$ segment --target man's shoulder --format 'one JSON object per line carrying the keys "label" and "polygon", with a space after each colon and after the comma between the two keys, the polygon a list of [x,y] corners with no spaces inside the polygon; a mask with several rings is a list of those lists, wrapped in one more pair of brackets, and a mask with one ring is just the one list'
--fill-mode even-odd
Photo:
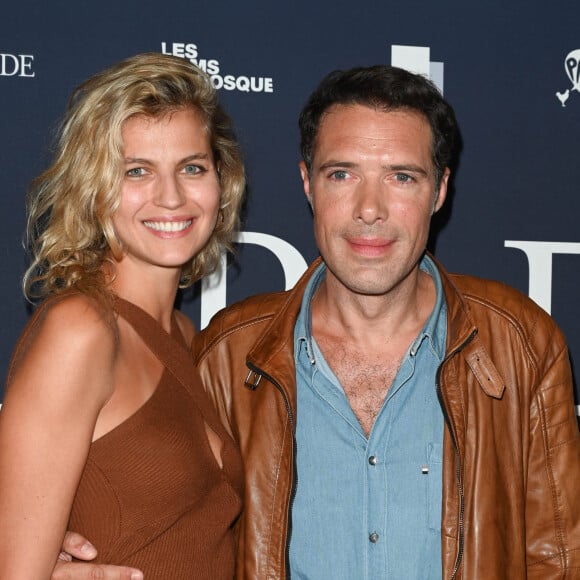
{"label": "man's shoulder", "polygon": [[502,320],[519,331],[527,335],[537,331],[550,334],[558,332],[556,323],[548,313],[523,292],[500,281],[463,274],[449,274],[449,278],[467,305],[477,324],[482,316],[491,322]]}
{"label": "man's shoulder", "polygon": [[289,291],[266,293],[251,296],[233,304],[221,310],[214,315],[207,326],[196,336],[196,340],[199,344],[197,350],[207,347],[229,336],[243,332],[250,333],[254,332],[258,333],[277,314],[288,299]]}
{"label": "man's shoulder", "polygon": [[288,290],[254,295],[225,308],[214,315],[209,324],[196,338],[194,342],[194,351],[198,357],[202,357],[219,346],[226,349],[246,350],[254,346],[263,332],[267,332],[266,342],[270,344],[274,341],[279,339],[286,343],[288,336],[292,335],[294,325],[299,313],[305,290],[311,277],[321,263],[321,259],[317,258],[308,268],[292,288]]}
{"label": "man's shoulder", "polygon": [[537,304],[521,291],[500,281],[491,279],[483,278],[471,275],[458,273],[452,273],[448,276],[465,300],[472,302],[479,302],[485,305],[502,309],[511,310],[529,309],[533,311],[539,310],[544,312]]}

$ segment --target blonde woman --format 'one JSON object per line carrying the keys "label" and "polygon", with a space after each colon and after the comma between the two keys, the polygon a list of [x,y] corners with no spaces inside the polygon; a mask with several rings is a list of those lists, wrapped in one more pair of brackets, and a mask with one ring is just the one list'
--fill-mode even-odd
{"label": "blonde woman", "polygon": [[43,300],[17,343],[9,373],[0,419],[0,579],[37,580],[51,576],[67,526],[91,539],[100,551],[98,560],[140,569],[147,579],[233,578],[234,546],[231,529],[241,509],[242,469],[237,447],[220,423],[200,383],[189,352],[194,333],[192,322],[173,307],[178,287],[188,286],[216,268],[221,249],[227,246],[236,227],[244,188],[244,170],[228,118],[220,107],[208,77],[185,60],[160,54],[144,54],[129,59],[89,79],[75,91],[62,125],[54,162],[34,183],[29,210],[29,239],[33,260],[23,282],[27,297]]}

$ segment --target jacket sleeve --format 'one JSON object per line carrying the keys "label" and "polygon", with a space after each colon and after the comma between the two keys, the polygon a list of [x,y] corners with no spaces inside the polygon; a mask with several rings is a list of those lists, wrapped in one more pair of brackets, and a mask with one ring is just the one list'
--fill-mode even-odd
{"label": "jacket sleeve", "polygon": [[562,335],[557,329],[548,343],[544,358],[538,365],[540,382],[530,401],[530,414],[529,447],[525,526],[528,572],[528,579],[580,578],[580,435],[574,406],[573,383],[568,354]]}

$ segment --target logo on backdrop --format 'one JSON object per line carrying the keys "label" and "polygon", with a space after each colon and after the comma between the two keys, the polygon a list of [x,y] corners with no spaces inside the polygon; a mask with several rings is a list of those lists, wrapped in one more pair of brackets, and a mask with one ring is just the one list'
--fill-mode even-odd
{"label": "logo on backdrop", "polygon": [[521,240],[505,240],[504,247],[513,248],[520,250],[526,255],[529,267],[529,286],[528,295],[540,306],[549,313],[551,313],[552,299],[552,278],[553,256],[557,254],[571,254],[576,255],[580,254],[580,243],[570,242],[527,241]]}
{"label": "logo on backdrop", "polygon": [[214,88],[229,91],[235,91],[247,93],[274,93],[274,85],[273,78],[269,77],[250,75],[224,74],[221,69],[220,61],[214,58],[209,58],[200,56],[200,51],[197,44],[191,43],[171,42],[173,43],[161,42],[161,53],[168,54],[184,58],[188,60],[210,75]]}
{"label": "logo on backdrop", "polygon": [[444,64],[441,62],[434,62],[430,61],[430,47],[426,47],[403,45],[391,45],[391,65],[404,69],[417,74],[422,74],[435,83],[443,95],[444,83]]}
{"label": "logo on backdrop", "polygon": [[566,103],[570,99],[572,92],[580,93],[580,49],[577,49],[570,52],[564,59],[564,68],[567,76],[571,84],[571,86],[562,91],[557,91],[555,94],[557,98],[561,103],[562,107],[566,107]]}
{"label": "logo on backdrop", "polygon": [[33,69],[34,59],[34,55],[0,53],[0,77],[26,77],[30,78],[35,77],[35,73]]}

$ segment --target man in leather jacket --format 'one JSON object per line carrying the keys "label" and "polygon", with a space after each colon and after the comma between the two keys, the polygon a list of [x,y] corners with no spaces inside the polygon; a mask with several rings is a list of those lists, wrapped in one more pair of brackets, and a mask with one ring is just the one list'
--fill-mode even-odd
{"label": "man in leather jacket", "polygon": [[[573,403],[572,377],[564,338],[550,317],[523,294],[498,282],[450,274],[425,250],[431,217],[443,205],[456,149],[458,131],[453,111],[430,81],[394,67],[381,66],[332,72],[313,93],[300,116],[302,159],[300,169],[321,255],[291,291],[252,297],[217,314],[195,341],[195,355],[204,383],[230,433],[241,446],[246,477],[245,510],[238,524],[237,578],[253,579],[469,579],[580,578],[580,439]],[[103,578],[122,578],[107,566]],[[73,553],[78,539],[72,538],[67,547]]]}
{"label": "man in leather jacket", "polygon": [[373,67],[330,74],[312,95],[300,118],[303,160],[300,165],[306,195],[312,207],[316,239],[321,255],[291,291],[252,297],[219,313],[196,342],[197,360],[205,384],[243,453],[246,477],[245,512],[239,524],[238,578],[294,578],[333,579],[394,578],[499,579],[580,577],[580,444],[568,355],[563,336],[550,317],[524,295],[500,283],[447,273],[425,250],[431,215],[443,205],[458,132],[452,110],[427,79],[390,67]]}

